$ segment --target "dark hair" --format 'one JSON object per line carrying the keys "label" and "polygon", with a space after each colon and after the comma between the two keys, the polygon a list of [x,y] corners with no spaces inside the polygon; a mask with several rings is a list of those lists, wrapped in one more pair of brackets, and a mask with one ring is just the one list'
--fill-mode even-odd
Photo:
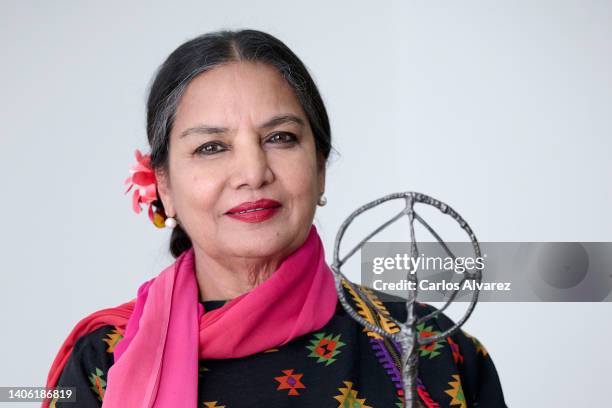
{"label": "dark hair", "polygon": [[[283,42],[271,35],[257,30],[246,29],[237,31],[224,30],[208,33],[189,40],[174,50],[158,69],[150,87],[147,104],[147,135],[151,150],[151,167],[167,174],[169,169],[168,163],[169,143],[170,135],[179,101],[187,86],[197,75],[224,64],[243,61],[266,63],[276,68],[292,88],[306,115],[313,132],[317,151],[327,162],[331,149],[331,132],[327,112],[318,90],[305,65]],[[172,233],[170,240],[170,252],[175,258],[193,245],[183,228],[177,224]],[[158,196],[154,205],[164,214],[162,201]]]}

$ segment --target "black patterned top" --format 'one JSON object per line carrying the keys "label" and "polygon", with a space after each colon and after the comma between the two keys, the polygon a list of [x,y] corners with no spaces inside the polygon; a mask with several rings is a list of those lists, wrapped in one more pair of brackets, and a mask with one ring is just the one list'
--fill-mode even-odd
{"label": "black patterned top", "polygon": [[[338,301],[334,316],[323,328],[296,338],[285,345],[242,358],[200,360],[199,368],[198,407],[205,408],[370,408],[401,408],[403,399],[400,371],[399,345],[365,329],[349,316]],[[497,372],[488,352],[477,339],[462,330],[444,340],[419,347],[419,362],[417,388],[419,399],[424,407],[445,407],[464,408],[471,407],[502,408],[506,406]],[[114,326],[106,325],[79,338],[56,385],[76,387],[76,403],[52,402],[51,407],[101,407],[106,387],[106,376],[113,362],[113,349],[123,336]],[[361,286],[376,308],[372,309],[349,288],[345,287],[348,298],[364,318],[381,326],[392,332],[399,329],[386,318],[390,315],[403,322],[406,318],[405,303],[381,300],[390,298],[383,293]],[[433,336],[454,324],[449,318],[442,314],[436,318],[418,326],[420,336]],[[417,316],[423,316],[435,310],[432,306],[420,303],[416,307]],[[223,306],[227,301],[202,301],[206,311]]]}

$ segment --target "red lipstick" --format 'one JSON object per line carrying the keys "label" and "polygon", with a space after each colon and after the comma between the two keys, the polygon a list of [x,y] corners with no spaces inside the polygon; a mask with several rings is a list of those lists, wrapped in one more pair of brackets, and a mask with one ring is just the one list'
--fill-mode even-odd
{"label": "red lipstick", "polygon": [[262,222],[270,218],[275,215],[281,206],[280,202],[270,199],[262,199],[252,202],[244,202],[237,206],[232,208],[226,212],[226,215],[243,222],[254,223]]}

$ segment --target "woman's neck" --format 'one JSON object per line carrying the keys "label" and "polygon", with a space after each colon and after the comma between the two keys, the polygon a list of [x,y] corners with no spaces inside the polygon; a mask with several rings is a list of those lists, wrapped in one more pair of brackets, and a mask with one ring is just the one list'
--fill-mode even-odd
{"label": "woman's neck", "polygon": [[225,300],[232,299],[248,292],[266,280],[277,269],[279,261],[270,259],[266,260],[247,258],[239,258],[230,260],[224,259],[222,262],[207,255],[201,251],[195,250],[195,267],[199,290],[200,301],[219,300]]}

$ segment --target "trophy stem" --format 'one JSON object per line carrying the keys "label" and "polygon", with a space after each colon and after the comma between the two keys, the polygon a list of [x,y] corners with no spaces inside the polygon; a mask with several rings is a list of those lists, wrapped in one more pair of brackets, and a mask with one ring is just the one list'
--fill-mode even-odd
{"label": "trophy stem", "polygon": [[415,408],[420,407],[417,394],[417,372],[418,348],[416,324],[416,316],[414,310],[414,303],[407,303],[407,319],[405,323],[401,325],[400,337],[399,341],[402,351],[402,378],[405,402],[404,405],[405,408]]}

